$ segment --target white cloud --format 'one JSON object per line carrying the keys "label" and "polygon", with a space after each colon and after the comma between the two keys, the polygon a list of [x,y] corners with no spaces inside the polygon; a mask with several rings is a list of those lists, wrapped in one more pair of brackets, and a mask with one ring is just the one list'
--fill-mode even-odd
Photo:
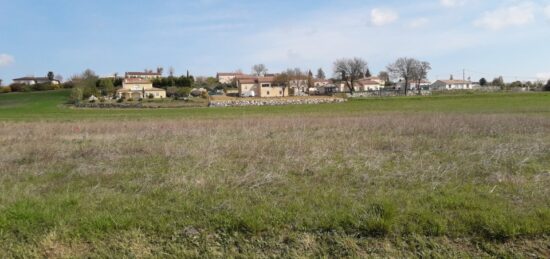
{"label": "white cloud", "polygon": [[467,2],[467,0],[440,0],[440,4],[446,7],[453,7],[462,6],[466,4]]}
{"label": "white cloud", "polygon": [[413,28],[420,28],[425,26],[429,23],[429,19],[425,18],[418,18],[413,20],[408,23],[408,27]]}
{"label": "white cloud", "polygon": [[15,62],[15,60],[13,56],[6,54],[0,54],[0,67],[7,66],[8,66]]}
{"label": "white cloud", "polygon": [[510,27],[524,26],[533,23],[535,20],[535,9],[532,3],[527,3],[511,6],[484,13],[482,17],[473,22],[475,26],[492,30],[498,30]]}
{"label": "white cloud", "polygon": [[550,5],[547,5],[544,9],[544,13],[548,21],[549,20],[550,22]]}
{"label": "white cloud", "polygon": [[542,73],[537,73],[536,76],[539,80],[550,80],[550,72],[540,72]]}
{"label": "white cloud", "polygon": [[399,19],[399,14],[396,12],[392,10],[388,9],[382,9],[376,8],[372,10],[371,11],[371,15],[370,20],[372,25],[377,26],[382,26],[390,24],[394,22]]}

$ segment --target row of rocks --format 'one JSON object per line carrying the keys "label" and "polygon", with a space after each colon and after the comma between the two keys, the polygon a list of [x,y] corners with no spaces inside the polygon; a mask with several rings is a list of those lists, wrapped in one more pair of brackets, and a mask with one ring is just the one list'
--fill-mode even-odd
{"label": "row of rocks", "polygon": [[339,98],[299,98],[279,99],[273,98],[275,99],[264,98],[266,99],[251,99],[243,98],[236,100],[223,100],[215,101],[217,100],[210,101],[209,106],[212,107],[229,107],[252,106],[270,106],[291,105],[314,104],[339,103],[345,102],[347,99]]}
{"label": "row of rocks", "polygon": [[[404,96],[404,93],[400,91],[369,91],[365,92],[356,92],[352,95],[349,93],[346,94],[347,97],[389,97]],[[418,96],[418,91],[415,90],[411,90],[407,92],[407,96]],[[431,91],[422,90],[420,95],[425,96],[431,95]]]}

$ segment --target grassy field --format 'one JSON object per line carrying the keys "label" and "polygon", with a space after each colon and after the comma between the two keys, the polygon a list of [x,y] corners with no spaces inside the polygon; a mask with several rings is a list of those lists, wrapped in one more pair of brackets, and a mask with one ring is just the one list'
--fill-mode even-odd
{"label": "grassy field", "polygon": [[499,94],[380,99],[356,99],[343,104],[272,107],[120,110],[71,109],[63,106],[67,91],[0,95],[0,257],[138,257],[417,257],[550,257],[550,94]]}

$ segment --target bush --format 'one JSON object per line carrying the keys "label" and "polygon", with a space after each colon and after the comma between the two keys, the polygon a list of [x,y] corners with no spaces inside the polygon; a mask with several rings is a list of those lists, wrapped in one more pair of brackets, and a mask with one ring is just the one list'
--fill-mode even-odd
{"label": "bush", "polygon": [[124,100],[123,98],[119,98],[118,100],[117,98],[117,103],[121,103],[125,101]]}
{"label": "bush", "polygon": [[204,91],[201,93],[201,98],[206,99],[210,96],[209,95],[208,92]]}
{"label": "bush", "polygon": [[106,99],[103,97],[102,97],[98,100],[102,103],[106,102]]}
{"label": "bush", "polygon": [[191,88],[187,87],[182,87],[184,88],[178,88],[177,92],[177,96],[180,97],[187,97],[189,96],[191,92]]}
{"label": "bush", "polygon": [[139,98],[138,101],[141,102],[143,101],[143,98]]}
{"label": "bush", "polygon": [[152,93],[148,95],[149,100],[150,99],[154,99],[154,95]]}
{"label": "bush", "polygon": [[25,85],[17,83],[14,83],[9,86],[9,88],[10,88],[12,92],[20,92],[24,91],[24,89]]}
{"label": "bush", "polygon": [[133,98],[126,99],[128,100],[126,101],[130,102],[134,101]]}
{"label": "bush", "polygon": [[83,100],[83,92],[82,88],[78,87],[77,88],[73,88],[71,91],[70,100],[72,103],[77,103]]}
{"label": "bush", "polygon": [[1,91],[1,93],[7,93],[11,92],[11,88],[9,87],[0,87]]}

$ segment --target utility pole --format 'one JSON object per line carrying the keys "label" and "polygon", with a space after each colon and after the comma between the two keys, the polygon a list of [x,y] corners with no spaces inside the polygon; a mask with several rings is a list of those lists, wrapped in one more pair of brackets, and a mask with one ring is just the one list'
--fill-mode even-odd
{"label": "utility pole", "polygon": [[463,69],[463,80],[464,82],[466,78],[465,75],[465,69]]}

